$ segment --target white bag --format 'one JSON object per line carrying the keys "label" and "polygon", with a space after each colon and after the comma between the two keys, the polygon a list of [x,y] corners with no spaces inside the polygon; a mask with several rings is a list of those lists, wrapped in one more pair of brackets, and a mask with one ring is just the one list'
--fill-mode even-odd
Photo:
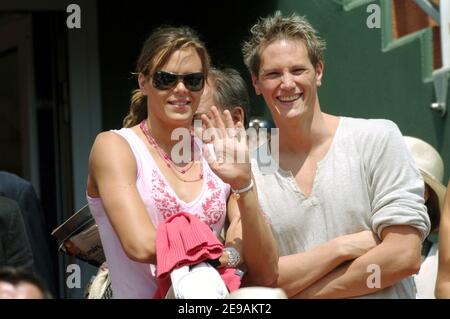
{"label": "white bag", "polygon": [[172,286],[168,294],[168,296],[173,288],[173,294],[176,299],[224,299],[228,294],[228,290],[218,271],[208,263],[203,262],[196,265],[184,266],[173,270],[170,275],[171,276]]}

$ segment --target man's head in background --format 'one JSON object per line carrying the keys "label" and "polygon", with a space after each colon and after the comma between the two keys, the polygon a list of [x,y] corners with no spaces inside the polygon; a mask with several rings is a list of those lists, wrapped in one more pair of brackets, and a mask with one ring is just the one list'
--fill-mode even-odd
{"label": "man's head in background", "polygon": [[200,120],[201,115],[204,114],[211,118],[211,108],[213,105],[218,107],[220,114],[225,110],[229,110],[235,125],[239,120],[247,129],[248,125],[248,118],[250,103],[249,95],[245,81],[235,69],[229,68],[219,69],[215,68],[211,68],[209,72],[207,81],[201,98],[200,103],[194,116],[194,120]]}
{"label": "man's head in background", "polygon": [[0,299],[49,299],[51,296],[45,289],[39,278],[33,273],[23,268],[1,267],[0,270]]}

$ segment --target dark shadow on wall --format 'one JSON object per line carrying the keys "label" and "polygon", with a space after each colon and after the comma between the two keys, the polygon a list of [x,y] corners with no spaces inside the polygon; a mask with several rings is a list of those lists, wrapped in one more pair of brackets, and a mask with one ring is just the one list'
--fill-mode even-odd
{"label": "dark shadow on wall", "polygon": [[241,52],[241,44],[248,35],[250,27],[255,23],[260,16],[265,16],[274,11],[277,5],[276,1],[266,0],[234,1],[214,1],[214,3],[205,1],[181,1],[177,0],[169,2],[159,1],[146,2],[133,0],[114,4],[105,0],[98,0],[98,26],[103,118],[102,116],[103,129],[121,128],[122,119],[128,111],[130,92],[137,87],[137,83],[130,73],[134,71],[135,64],[142,45],[149,33],[155,28],[163,24],[176,26],[187,25],[197,30],[208,47],[214,64],[220,66],[230,66],[238,69],[247,81],[252,101],[252,115],[263,115],[264,109],[258,105],[261,101],[255,97],[248,72],[243,62]]}

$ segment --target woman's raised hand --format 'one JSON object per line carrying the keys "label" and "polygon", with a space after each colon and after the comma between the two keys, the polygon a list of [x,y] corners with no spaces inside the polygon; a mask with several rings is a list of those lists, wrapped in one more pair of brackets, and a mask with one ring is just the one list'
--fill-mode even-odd
{"label": "woman's raised hand", "polygon": [[[202,130],[203,152],[205,158],[213,171],[217,175],[226,183],[230,184],[233,189],[241,189],[249,185],[251,180],[251,168],[249,158],[249,153],[246,133],[243,124],[240,122],[234,125],[230,112],[225,110],[222,117],[214,105],[211,109],[212,115],[211,119],[204,114],[201,117],[204,129]],[[212,149],[207,147],[208,143],[212,145]]]}

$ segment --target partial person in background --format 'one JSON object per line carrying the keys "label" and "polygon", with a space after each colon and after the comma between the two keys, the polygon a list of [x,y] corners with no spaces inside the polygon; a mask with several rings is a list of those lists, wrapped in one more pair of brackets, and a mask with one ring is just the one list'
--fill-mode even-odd
{"label": "partial person in background", "polygon": [[201,97],[199,105],[194,115],[193,120],[201,120],[201,115],[204,114],[210,118],[212,118],[211,106],[216,106],[221,114],[228,109],[235,124],[239,122],[243,123],[244,127],[248,127],[248,120],[250,104],[249,96],[246,84],[238,71],[232,68],[225,68],[221,69],[217,68],[211,68],[208,74],[203,93]]}
{"label": "partial person in background", "polygon": [[16,202],[5,197],[0,196],[0,266],[8,266],[32,270],[33,266],[33,258],[28,237],[25,228],[24,222],[19,207]]}
{"label": "partial person in background", "polygon": [[50,293],[45,288],[40,279],[32,272],[26,269],[10,267],[0,267],[0,299],[50,299],[51,297]]}
{"label": "partial person in background", "polygon": [[272,121],[267,119],[263,117],[252,117],[249,122],[249,128],[255,129],[255,134],[249,134],[249,142],[250,152],[256,149],[265,143],[270,143],[271,138],[272,134],[272,129],[274,129],[275,125]]}
{"label": "partial person in background", "polygon": [[442,299],[450,299],[450,180],[447,186],[447,188],[445,199],[441,215],[439,235],[439,256],[438,273],[435,292],[436,297]]}
{"label": "partial person in background", "polygon": [[[271,149],[273,157],[278,150],[278,159],[274,159],[276,169],[265,170],[255,151],[252,155],[252,170],[261,207],[268,217],[279,249],[279,273],[277,285],[282,288],[290,298],[345,298],[356,297],[379,298],[415,298],[414,283],[411,275],[418,271],[421,263],[420,249],[422,240],[428,235],[430,224],[423,198],[424,186],[423,179],[408,151],[400,131],[396,124],[388,120],[360,119],[322,113],[318,92],[323,80],[325,43],[306,19],[298,15],[282,16],[281,11],[275,14],[261,19],[251,29],[251,36],[243,45],[244,61],[250,72],[256,93],[263,96],[278,129],[279,149]],[[354,248],[361,248],[352,256],[327,244],[345,236],[358,236],[353,239]],[[368,284],[369,276],[376,272],[382,280]],[[371,241],[372,231],[381,241],[377,246]]]}
{"label": "partial person in background", "polygon": [[414,137],[404,136],[405,141],[416,164],[424,179],[425,187],[424,198],[431,224],[430,232],[429,236],[425,239],[422,245],[422,257],[423,259],[419,273],[413,277],[414,279],[417,291],[417,298],[422,299],[435,299],[435,286],[437,277],[438,265],[438,234],[441,211],[443,207],[446,188],[442,183],[444,176],[444,164],[442,158],[433,146],[422,140]]}
{"label": "partial person in background", "polygon": [[57,290],[57,281],[55,268],[52,262],[51,243],[52,239],[48,228],[43,210],[39,199],[31,183],[28,181],[16,175],[4,171],[0,171],[0,195],[11,199],[17,202],[20,208],[28,237],[31,245],[31,249],[34,261],[33,268],[34,272],[42,279],[47,289],[54,295],[56,295]]}

